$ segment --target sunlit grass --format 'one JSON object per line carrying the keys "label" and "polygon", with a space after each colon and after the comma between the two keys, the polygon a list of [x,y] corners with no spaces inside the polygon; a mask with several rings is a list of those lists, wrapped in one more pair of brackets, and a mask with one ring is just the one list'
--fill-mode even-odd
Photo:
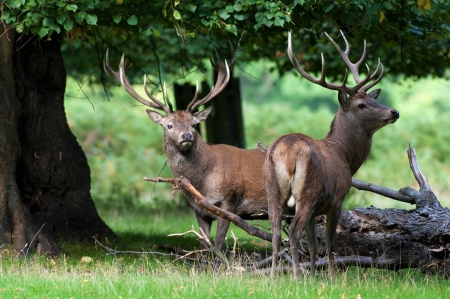
{"label": "sunlit grass", "polygon": [[[109,255],[105,249],[93,243],[69,243],[62,243],[64,254],[54,259],[33,255],[21,260],[5,255],[0,261],[0,298],[448,298],[450,294],[450,285],[447,280],[439,276],[427,276],[414,269],[405,269],[397,272],[385,270],[363,269],[355,267],[339,272],[333,279],[329,278],[326,271],[319,271],[313,281],[307,274],[294,281],[290,274],[271,275],[252,275],[242,270],[239,260],[230,260],[231,267],[217,272],[206,271],[154,254],[123,254]],[[183,231],[192,221],[190,213],[178,212],[157,216],[149,214],[147,229],[143,230],[139,219],[143,216],[140,210],[135,213],[131,210],[127,212],[128,220],[113,221],[115,212],[103,211],[103,217],[116,231],[120,238],[118,242],[102,240],[105,245],[118,250],[127,250],[165,252],[158,246],[167,243],[187,249],[196,249],[198,242],[194,236],[167,237],[166,233]],[[250,258],[250,253],[243,256],[243,260]],[[241,240],[246,240],[244,235]]]}

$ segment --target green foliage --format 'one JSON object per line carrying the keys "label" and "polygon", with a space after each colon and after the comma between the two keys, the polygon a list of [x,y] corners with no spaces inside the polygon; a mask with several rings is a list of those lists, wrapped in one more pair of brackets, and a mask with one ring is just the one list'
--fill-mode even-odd
{"label": "green foliage", "polygon": [[[120,88],[110,89],[112,101],[105,101],[105,95],[103,90],[99,89],[84,88],[82,94],[75,81],[69,81],[67,86],[65,106],[68,119],[72,130],[86,153],[91,170],[91,191],[97,206],[106,206],[119,208],[123,211],[128,208],[145,207],[149,208],[175,206],[175,202],[171,202],[170,185],[156,184],[142,181],[144,176],[153,177],[159,176],[168,177],[172,176],[162,149],[162,129],[148,119],[144,106],[136,106],[135,100]],[[90,99],[84,98],[86,94]],[[176,202],[179,197],[175,197]]]}
{"label": "green foliage", "polygon": [[[447,76],[446,71],[450,65],[450,54],[447,41],[450,37],[450,1],[433,1],[430,9],[419,9],[417,0],[401,1],[385,0],[363,1],[358,0],[342,1],[295,1],[287,2],[267,0],[235,0],[231,1],[209,0],[160,0],[150,1],[134,0],[80,1],[8,0],[0,3],[2,28],[12,27],[20,33],[35,34],[43,38],[51,37],[52,32],[61,34],[67,39],[62,51],[74,61],[69,66],[69,75],[88,74],[95,82],[104,81],[101,68],[93,71],[93,64],[101,65],[106,46],[120,53],[125,52],[131,61],[139,62],[136,67],[161,68],[167,73],[178,75],[196,68],[203,68],[202,61],[216,48],[229,58],[228,39],[235,47],[239,42],[240,48],[237,63],[267,58],[276,62],[276,68],[283,72],[293,69],[288,59],[278,59],[286,53],[286,32],[290,30],[294,33],[294,48],[297,54],[308,61],[308,69],[313,71],[321,68],[320,52],[329,53],[334,51],[329,43],[324,41],[326,31],[340,43],[339,28],[346,34],[352,47],[358,46],[356,52],[360,53],[364,38],[368,43],[369,48],[368,61],[375,61],[380,56],[388,73],[393,75],[402,74],[419,77],[434,76]],[[334,57],[327,61],[328,76],[342,77],[344,64]]]}
{"label": "green foliage", "polygon": [[[171,176],[168,166],[160,173],[166,162],[162,147],[162,129],[148,119],[143,106],[135,107],[136,101],[120,88],[112,88],[111,101],[106,101],[104,91],[99,88],[83,88],[92,103],[85,99],[78,86],[69,81],[67,94],[66,109],[70,125],[87,155],[91,169],[93,198],[98,206],[113,206],[122,208],[143,207],[159,210],[185,205],[183,197],[177,194],[172,201],[171,189],[168,185],[143,182],[142,177]],[[356,174],[356,178],[397,190],[405,186],[418,187],[409,167],[406,151],[409,142],[417,151],[419,165],[443,205],[450,206],[450,161],[449,157],[450,149],[450,132],[445,129],[447,121],[446,111],[450,111],[450,104],[444,96],[450,88],[449,81],[425,79],[417,81],[406,80],[401,83],[394,83],[386,76],[378,86],[383,90],[380,97],[381,102],[399,110],[401,117],[395,124],[387,126],[375,134],[372,151],[367,162]],[[241,75],[245,132],[248,148],[254,148],[257,140],[267,145],[280,135],[293,132],[302,132],[319,139],[326,136],[337,108],[336,92],[324,90],[293,74],[288,74],[282,77],[265,71],[269,65],[262,63],[245,67]],[[370,193],[352,190],[345,203],[345,209],[373,204],[378,207],[411,207]],[[249,77],[244,73],[260,74],[256,77]],[[142,91],[142,86],[136,86],[135,90]]]}

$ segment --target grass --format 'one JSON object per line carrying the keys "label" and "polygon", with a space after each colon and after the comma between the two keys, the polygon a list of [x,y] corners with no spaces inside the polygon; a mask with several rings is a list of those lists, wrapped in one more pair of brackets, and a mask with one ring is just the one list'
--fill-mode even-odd
{"label": "grass", "polygon": [[[312,280],[307,276],[303,276],[295,282],[289,274],[272,277],[268,275],[251,275],[240,270],[240,265],[235,261],[231,270],[214,273],[209,271],[200,270],[158,255],[124,254],[110,255],[102,248],[91,243],[65,243],[63,245],[64,254],[54,260],[36,255],[20,260],[10,257],[6,253],[0,261],[0,298],[245,298],[450,298],[450,285],[447,280],[439,276],[425,275],[414,269],[405,269],[397,272],[385,270],[350,268],[337,274],[333,279],[329,279],[325,271],[319,271],[318,276]],[[155,251],[164,252],[157,245],[166,244],[187,249],[195,249],[199,244],[193,235],[170,237],[166,234],[189,230],[195,219],[192,212],[176,211],[161,213],[130,210],[120,215],[116,211],[100,210],[102,217],[120,236],[121,240],[115,243],[111,240],[105,245],[120,250]],[[239,236],[238,243],[249,251],[257,247],[263,251],[268,245],[263,242],[251,243],[252,238],[235,231]]]}

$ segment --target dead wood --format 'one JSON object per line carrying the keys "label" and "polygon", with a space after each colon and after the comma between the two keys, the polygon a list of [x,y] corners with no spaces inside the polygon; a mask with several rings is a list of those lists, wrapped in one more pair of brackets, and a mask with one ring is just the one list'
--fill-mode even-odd
{"label": "dead wood", "polygon": [[[411,169],[420,187],[420,191],[409,187],[402,188],[398,191],[353,179],[354,188],[372,192],[391,198],[416,205],[415,209],[408,210],[398,209],[380,209],[373,207],[364,208],[360,207],[344,212],[341,217],[337,231],[335,264],[339,266],[355,266],[382,268],[396,270],[408,267],[418,268],[427,273],[439,273],[449,277],[450,269],[448,256],[450,249],[450,212],[448,208],[442,207],[429,185],[426,178],[421,172],[417,162],[417,157],[414,149],[409,146],[408,155]],[[192,194],[199,205],[218,216],[226,219],[245,230],[249,234],[271,242],[272,235],[247,223],[240,217],[212,205],[185,178],[165,179],[144,179],[156,182],[170,182],[177,188],[184,189]],[[325,225],[326,221],[323,217],[317,224],[318,254],[321,257],[325,256]],[[253,267],[254,273],[261,274],[265,273],[266,269],[255,269],[268,263],[262,260],[257,267]],[[315,266],[319,268],[326,267],[327,259],[321,259],[316,262]],[[300,268],[308,268],[312,265],[308,262],[300,263]],[[279,267],[278,271],[288,271],[290,267]],[[288,246],[288,242],[284,242],[283,246]],[[288,255],[284,250],[282,256]]]}

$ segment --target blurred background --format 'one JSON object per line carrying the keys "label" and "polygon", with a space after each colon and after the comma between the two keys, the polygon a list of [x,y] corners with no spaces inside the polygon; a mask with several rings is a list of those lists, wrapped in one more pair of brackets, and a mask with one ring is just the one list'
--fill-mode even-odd
{"label": "blurred background", "polygon": [[[163,130],[149,119],[145,111],[146,107],[141,105],[120,87],[109,87],[110,100],[108,100],[101,85],[83,85],[69,77],[67,84],[65,106],[69,124],[87,155],[91,170],[93,198],[100,212],[110,209],[129,210],[168,211],[189,209],[181,193],[173,193],[169,184],[144,182],[142,177],[172,177],[162,146]],[[406,79],[386,75],[376,87],[383,89],[378,101],[400,111],[401,118],[394,124],[386,126],[374,135],[373,146],[369,158],[355,176],[359,179],[396,190],[406,186],[419,188],[410,170],[406,151],[409,143],[416,149],[419,165],[442,204],[450,208],[449,184],[450,164],[450,141],[449,119],[450,103],[447,92],[450,88],[450,81],[438,78]],[[246,148],[254,148],[257,140],[268,146],[276,137],[286,133],[301,132],[320,139],[325,137],[338,107],[337,92],[326,90],[300,77],[295,70],[280,76],[270,61],[262,60],[252,64],[246,64],[235,71],[235,75],[240,81]],[[344,204],[344,209],[372,205],[382,208],[396,207],[409,209],[414,207],[374,194],[352,189]],[[133,85],[136,91],[143,93],[143,85]],[[169,97],[173,97],[173,89],[169,88]]]}

